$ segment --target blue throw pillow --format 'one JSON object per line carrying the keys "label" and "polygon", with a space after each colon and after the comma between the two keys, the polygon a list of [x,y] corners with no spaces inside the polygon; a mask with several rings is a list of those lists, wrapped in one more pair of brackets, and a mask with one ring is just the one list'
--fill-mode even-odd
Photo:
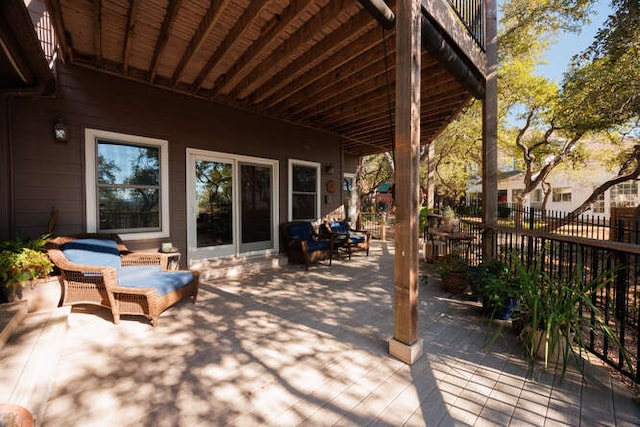
{"label": "blue throw pillow", "polygon": [[65,243],[62,247],[62,251],[65,256],[70,262],[84,265],[121,268],[121,260],[117,242],[112,240],[104,239],[79,239]]}

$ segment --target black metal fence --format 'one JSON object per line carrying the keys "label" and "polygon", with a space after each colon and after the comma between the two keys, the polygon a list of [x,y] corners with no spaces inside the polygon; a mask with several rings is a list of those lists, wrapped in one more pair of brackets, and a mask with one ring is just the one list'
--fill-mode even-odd
{"label": "black metal fence", "polygon": [[[588,282],[604,274],[609,276],[601,290],[592,294],[592,302],[601,312],[607,323],[616,333],[618,339],[625,349],[632,363],[631,369],[624,362],[621,349],[601,331],[594,327],[585,335],[584,339],[592,353],[636,383],[640,383],[640,252],[640,223],[634,218],[634,209],[626,209],[625,216],[614,216],[612,220],[594,215],[582,215],[572,218],[565,212],[545,211],[500,203],[498,211],[498,225],[491,230],[495,258],[504,258],[516,252],[527,266],[539,261],[544,273],[556,280],[567,279],[580,266],[583,281]],[[464,222],[469,233],[475,233],[476,241],[481,242],[480,234],[484,227],[479,217],[473,215],[473,209],[466,209],[467,218]],[[481,262],[481,249],[478,245],[476,258],[471,261]]]}

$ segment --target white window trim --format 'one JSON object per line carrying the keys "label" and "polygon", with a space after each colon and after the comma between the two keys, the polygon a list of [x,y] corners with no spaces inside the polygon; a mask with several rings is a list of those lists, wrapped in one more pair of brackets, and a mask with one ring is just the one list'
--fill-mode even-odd
{"label": "white window trim", "polygon": [[317,162],[306,161],[294,159],[289,159],[288,162],[288,221],[292,221],[293,215],[293,207],[292,202],[293,194],[293,165],[300,165],[315,168],[317,176],[316,185],[316,209],[315,218],[309,220],[313,222],[318,221],[321,216],[321,164]]}
{"label": "white window trim", "polygon": [[[233,219],[234,246],[232,255],[239,256],[246,256],[279,253],[279,227],[278,223],[279,211],[279,161],[272,159],[233,154],[192,148],[186,148],[186,169],[188,174],[187,183],[187,202],[188,222],[196,217],[197,208],[195,200],[196,192],[192,174],[192,168],[195,158],[210,158],[219,161],[226,161],[232,164],[234,169],[233,178],[233,202],[234,208]],[[272,210],[272,224],[273,248],[265,250],[241,253],[237,235],[239,218],[238,206],[240,206],[240,192],[236,190],[239,186],[238,166],[241,162],[272,166],[273,175],[272,192],[273,197]],[[197,251],[195,231],[192,224],[188,224],[188,246],[187,261],[188,265],[193,265],[192,254]],[[209,256],[199,256],[195,262],[207,259],[214,259],[219,257],[214,249]]]}
{"label": "white window trim", "polygon": [[142,145],[155,146],[160,148],[160,167],[161,171],[160,196],[161,217],[160,221],[161,227],[159,231],[135,233],[118,233],[122,240],[137,240],[159,238],[165,238],[170,236],[169,219],[169,192],[168,141],[159,139],[86,128],[85,133],[85,158],[86,210],[87,232],[97,232],[97,217],[98,219],[96,192],[96,141],[100,139],[118,142]]}

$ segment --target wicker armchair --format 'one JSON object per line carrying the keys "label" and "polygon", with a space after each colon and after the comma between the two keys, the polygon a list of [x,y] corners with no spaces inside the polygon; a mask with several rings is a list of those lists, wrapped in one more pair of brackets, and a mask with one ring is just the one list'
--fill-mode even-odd
{"label": "wicker armchair", "polygon": [[349,260],[353,252],[358,251],[365,251],[367,256],[369,255],[370,239],[370,234],[368,231],[351,228],[347,221],[325,221],[323,224],[322,234],[326,236],[332,236],[335,243],[336,250],[342,250],[347,253]]}
{"label": "wicker armchair", "polygon": [[321,238],[315,231],[311,223],[303,221],[294,221],[281,224],[281,232],[284,242],[284,246],[288,256],[288,263],[301,263],[305,264],[305,269],[308,270],[309,265],[321,260],[328,260],[331,266],[333,253],[333,241],[331,238],[325,239]]}
{"label": "wicker armchair", "polygon": [[70,237],[59,237],[51,240],[47,247],[48,255],[60,270],[63,284],[63,305],[89,304],[101,306],[111,310],[115,324],[119,324],[120,315],[142,315],[150,319],[154,327],[158,325],[158,317],[166,309],[185,297],[191,297],[196,302],[198,290],[198,272],[192,271],[167,270],[168,259],[167,254],[135,252],[129,251],[118,236],[113,234],[84,234]]}

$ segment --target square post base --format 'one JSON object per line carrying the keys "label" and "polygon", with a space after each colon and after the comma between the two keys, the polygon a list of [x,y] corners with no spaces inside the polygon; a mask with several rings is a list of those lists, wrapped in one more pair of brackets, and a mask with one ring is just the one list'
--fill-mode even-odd
{"label": "square post base", "polygon": [[408,345],[401,342],[392,337],[388,340],[389,344],[389,352],[391,356],[393,356],[407,364],[411,365],[420,358],[423,352],[423,345],[424,341],[421,339],[419,339],[411,345]]}

